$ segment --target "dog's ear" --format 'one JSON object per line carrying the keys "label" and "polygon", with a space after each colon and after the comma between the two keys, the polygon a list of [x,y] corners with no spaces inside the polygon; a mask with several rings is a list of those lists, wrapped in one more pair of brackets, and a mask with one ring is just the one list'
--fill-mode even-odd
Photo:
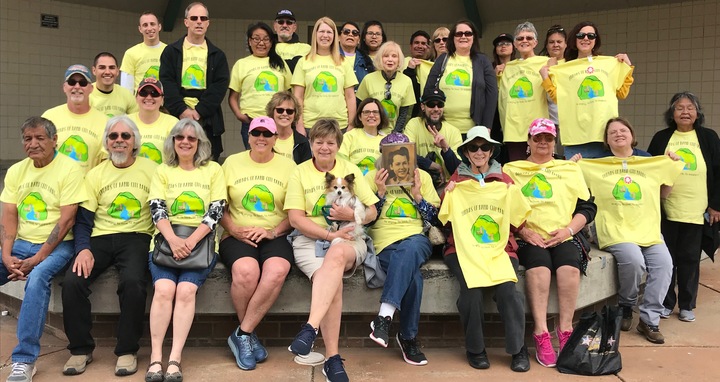
{"label": "dog's ear", "polygon": [[333,182],[336,178],[334,175],[328,172],[326,172],[325,176],[326,188],[332,187],[331,186]]}
{"label": "dog's ear", "polygon": [[353,183],[355,179],[355,175],[353,173],[349,173],[351,174],[345,176],[344,178],[347,183],[349,184]]}

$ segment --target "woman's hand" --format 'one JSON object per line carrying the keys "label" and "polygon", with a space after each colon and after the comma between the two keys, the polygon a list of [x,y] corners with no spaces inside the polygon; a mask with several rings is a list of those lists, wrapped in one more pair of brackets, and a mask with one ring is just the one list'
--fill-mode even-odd
{"label": "woman's hand", "polygon": [[456,184],[457,183],[453,181],[449,181],[445,188],[445,192],[447,193],[453,191],[454,188]]}
{"label": "woman's hand", "polygon": [[269,239],[273,236],[271,232],[265,228],[259,227],[251,227],[247,233],[247,237],[251,242],[258,243],[265,239]]}
{"label": "woman's hand", "polygon": [[615,57],[618,61],[623,62],[630,66],[632,66],[632,64],[627,54],[623,53],[618,53],[620,54],[615,55]]}
{"label": "woman's hand", "polygon": [[495,67],[496,76],[500,76],[503,72],[505,67],[505,64],[500,64]]}
{"label": "woman's hand", "polygon": [[411,58],[413,59],[409,60],[407,67],[411,69],[414,69],[420,64],[421,60],[417,58]]}
{"label": "woman's hand", "polygon": [[714,224],[715,223],[720,222],[720,211],[715,210],[709,207],[708,206],[707,210],[710,220],[709,219],[710,224]]}
{"label": "woman's hand", "polygon": [[414,180],[413,185],[411,189],[411,194],[415,200],[416,203],[420,203],[422,201],[423,197],[421,191],[421,187],[422,185],[420,175],[420,170],[417,168],[415,168],[414,173]]}
{"label": "woman's hand", "polygon": [[165,237],[169,245],[175,260],[180,260],[185,258],[190,255],[191,249],[188,249],[185,242],[186,240],[177,236],[173,234]]}
{"label": "woman's hand", "polygon": [[375,180],[374,180],[378,190],[378,192],[377,190],[378,196],[383,197],[386,193],[386,182],[389,175],[388,171],[384,168],[379,168],[381,169],[378,169],[375,176]]}
{"label": "woman's hand", "polygon": [[546,247],[553,247],[563,242],[571,236],[570,232],[568,228],[560,228],[549,233],[551,237],[544,241]]}
{"label": "woman's hand", "polygon": [[327,237],[327,241],[331,242],[335,239],[339,239],[349,241],[355,240],[355,237],[350,233],[354,231],[355,226],[354,222],[334,232],[331,232]]}
{"label": "woman's hand", "polygon": [[574,155],[568,160],[578,163],[577,162],[582,159],[582,154],[580,153],[578,153]]}
{"label": "woman's hand", "polygon": [[251,122],[251,118],[246,114],[241,114],[236,118],[241,122],[246,124],[250,124]]}
{"label": "woman's hand", "polygon": [[677,154],[676,153],[671,151],[667,151],[666,154],[668,157],[674,161],[682,160],[681,159],[681,157]]}
{"label": "woman's hand", "polygon": [[540,74],[543,79],[544,80],[548,78],[549,76],[549,68],[547,65],[540,67]]}
{"label": "woman's hand", "polygon": [[546,248],[547,245],[541,235],[530,229],[526,227],[518,232],[518,235],[523,241],[541,248]]}
{"label": "woman's hand", "polygon": [[336,221],[345,221],[354,222],[355,220],[354,213],[354,209],[347,206],[343,207],[340,206],[335,202],[330,209],[329,219]]}

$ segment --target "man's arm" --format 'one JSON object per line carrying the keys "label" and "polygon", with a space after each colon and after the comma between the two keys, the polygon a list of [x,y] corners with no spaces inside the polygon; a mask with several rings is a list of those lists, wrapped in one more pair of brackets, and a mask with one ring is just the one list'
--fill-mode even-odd
{"label": "man's arm", "polygon": [[51,232],[46,241],[41,247],[35,255],[24,260],[22,262],[19,269],[23,276],[24,277],[38,264],[48,257],[63,240],[74,224],[78,206],[78,204],[70,204],[72,205],[60,206],[60,219]]}
{"label": "man's arm", "polygon": [[2,203],[2,219],[0,222],[0,248],[2,261],[7,270],[15,275],[20,276],[19,271],[11,265],[14,263],[11,255],[14,242],[17,232],[18,217],[17,212],[17,204]]}

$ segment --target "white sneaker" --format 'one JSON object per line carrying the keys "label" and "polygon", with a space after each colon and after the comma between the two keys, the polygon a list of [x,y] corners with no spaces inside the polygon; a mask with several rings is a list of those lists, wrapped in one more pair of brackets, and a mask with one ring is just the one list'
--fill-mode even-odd
{"label": "white sneaker", "polygon": [[686,322],[694,322],[696,319],[695,315],[692,310],[680,310],[679,316],[679,320]]}
{"label": "white sneaker", "polygon": [[32,378],[36,372],[36,368],[34,363],[26,363],[16,362],[12,364],[12,370],[6,381],[9,382],[32,382]]}
{"label": "white sneaker", "polygon": [[669,318],[672,313],[672,310],[667,308],[663,308],[662,312],[660,314],[660,318],[665,319]]}

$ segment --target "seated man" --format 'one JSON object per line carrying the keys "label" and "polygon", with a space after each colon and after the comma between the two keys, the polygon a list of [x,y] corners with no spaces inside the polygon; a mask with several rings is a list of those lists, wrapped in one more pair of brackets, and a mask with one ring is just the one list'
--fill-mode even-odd
{"label": "seated man", "polygon": [[55,275],[61,271],[73,256],[73,237],[70,230],[74,223],[78,203],[87,200],[83,184],[84,171],[74,160],[64,155],[57,155],[57,133],[55,125],[49,120],[41,117],[31,117],[22,124],[21,131],[23,147],[28,157],[10,167],[5,178],[5,186],[0,196],[2,204],[2,220],[0,224],[0,241],[3,265],[0,269],[0,285],[13,281],[26,280],[24,296],[18,317],[17,330],[18,344],[12,352],[12,369],[7,382],[31,382],[36,370],[35,363],[40,353],[40,338],[43,332],[49,303],[51,282]]}

